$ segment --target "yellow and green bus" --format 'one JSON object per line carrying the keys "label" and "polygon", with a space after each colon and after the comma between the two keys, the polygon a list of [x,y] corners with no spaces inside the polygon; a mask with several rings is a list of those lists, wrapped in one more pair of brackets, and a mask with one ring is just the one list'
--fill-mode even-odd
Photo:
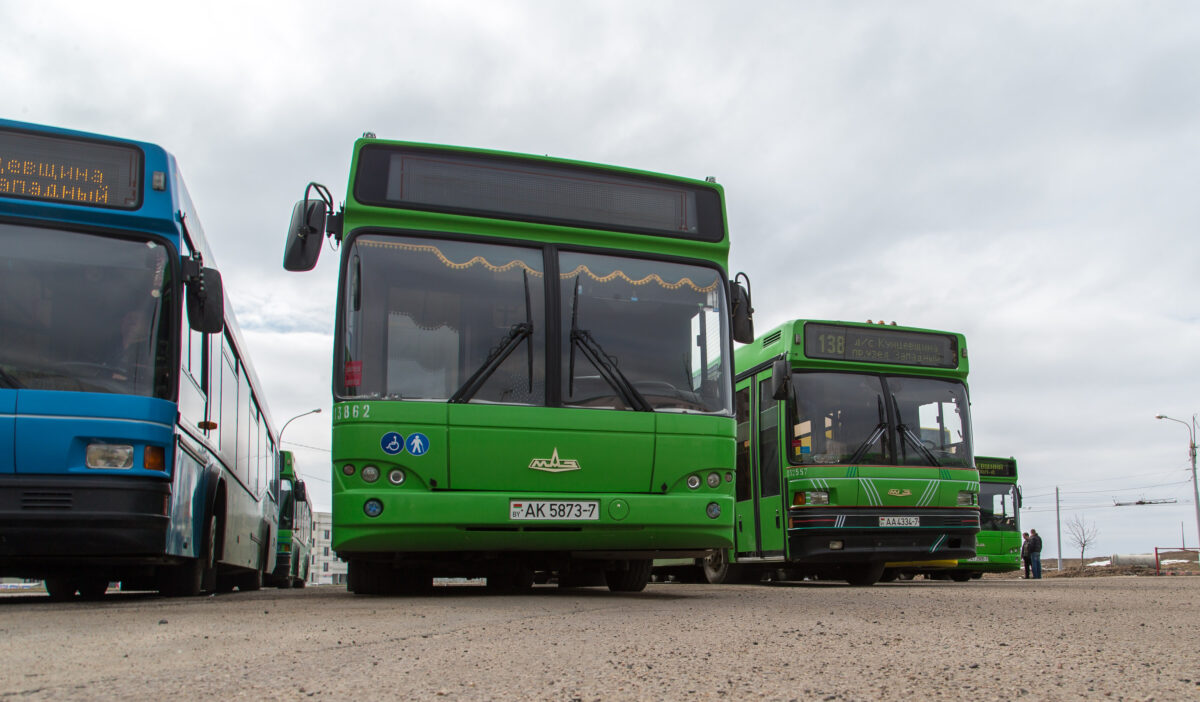
{"label": "yellow and green bus", "polygon": [[801,319],[785,322],[736,352],[737,447],[734,545],[707,558],[703,564],[708,581],[757,580],[763,577],[843,579],[854,585],[871,585],[880,579],[888,561],[973,558],[979,522],[979,476],[972,457],[966,341],[961,334],[896,326]]}
{"label": "yellow and green bus", "polygon": [[288,270],[311,270],[327,235],[340,248],[333,377],[333,548],[348,564],[348,588],[359,594],[421,592],[437,577],[485,577],[490,588],[505,592],[526,590],[533,582],[554,579],[562,586],[605,583],[613,591],[641,591],[649,577],[651,559],[662,556],[694,557],[732,545],[734,440],[732,342],[753,338],[748,291],[726,275],[729,240],[721,186],[711,182],[575,161],[486,150],[382,140],[369,133],[355,142],[345,205],[336,214],[327,188],[313,183],[294,210],[284,264]]}

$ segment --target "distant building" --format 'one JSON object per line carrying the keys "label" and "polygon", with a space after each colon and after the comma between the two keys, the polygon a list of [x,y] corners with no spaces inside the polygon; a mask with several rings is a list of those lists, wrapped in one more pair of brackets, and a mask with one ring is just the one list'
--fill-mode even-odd
{"label": "distant building", "polygon": [[332,519],[331,513],[321,512],[313,512],[312,559],[308,583],[313,584],[332,584],[345,585],[347,576],[347,564],[338,558],[331,547]]}

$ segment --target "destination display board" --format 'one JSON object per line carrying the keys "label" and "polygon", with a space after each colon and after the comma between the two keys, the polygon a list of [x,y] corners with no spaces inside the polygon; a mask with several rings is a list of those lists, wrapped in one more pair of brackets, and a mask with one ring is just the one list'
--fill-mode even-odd
{"label": "destination display board", "polygon": [[142,151],[135,146],[10,130],[0,130],[0,195],[107,208],[135,209],[141,205]]}
{"label": "destination display board", "polygon": [[986,478],[1016,478],[1016,460],[1010,459],[983,457],[975,456],[975,463],[981,479]]}
{"label": "destination display board", "polygon": [[610,172],[595,167],[567,165],[496,155],[379,144],[365,146],[360,153],[355,174],[354,193],[358,201],[368,204],[569,226],[670,236],[717,242],[725,237],[720,193],[713,187],[648,176]]}
{"label": "destination display board", "polygon": [[917,332],[886,327],[864,327],[832,324],[806,323],[804,327],[803,351],[808,358],[885,364],[945,368],[958,368],[958,345],[956,336],[934,332]]}

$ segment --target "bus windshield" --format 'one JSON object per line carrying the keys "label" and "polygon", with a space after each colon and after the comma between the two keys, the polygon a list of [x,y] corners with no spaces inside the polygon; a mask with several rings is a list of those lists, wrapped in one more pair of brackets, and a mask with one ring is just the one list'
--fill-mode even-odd
{"label": "bus windshield", "polygon": [[6,339],[0,347],[0,387],[127,394],[173,399],[173,370],[169,319],[173,305],[169,253],[165,245],[145,240],[125,239],[0,223],[0,326]]}
{"label": "bus windshield", "polygon": [[729,360],[720,340],[727,337],[724,286],[716,268],[614,256],[558,251],[558,330],[546,330],[545,252],[541,248],[377,235],[357,236],[347,253],[343,282],[342,372],[337,379],[340,397],[541,405],[547,404],[547,341],[556,339],[563,403],[581,407],[730,414]]}
{"label": "bus windshield", "polygon": [[794,404],[790,459],[793,464],[863,464],[974,467],[970,444],[970,421],[965,386],[960,382],[937,379],[845,373],[802,372],[793,374]]}
{"label": "bus windshield", "polygon": [[980,507],[981,530],[988,531],[1010,531],[1015,532],[1019,530],[1017,519],[1017,486],[1010,484],[981,482],[979,499]]}

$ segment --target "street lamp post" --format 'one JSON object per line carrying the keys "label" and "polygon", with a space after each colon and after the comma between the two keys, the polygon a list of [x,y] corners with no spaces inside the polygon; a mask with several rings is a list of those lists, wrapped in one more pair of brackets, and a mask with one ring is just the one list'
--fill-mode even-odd
{"label": "street lamp post", "polygon": [[285,422],[279,433],[279,441],[281,448],[284,441],[282,441],[284,432],[290,423],[300,418],[312,414],[319,413],[323,410],[320,408],[315,408],[292,417]]}
{"label": "street lamp post", "polygon": [[1193,414],[1191,423],[1169,417],[1160,413],[1156,418],[1177,422],[1185,426],[1189,433],[1189,448],[1194,496],[1194,504],[1196,512],[1198,541],[1197,545],[1200,546],[1200,487],[1197,482],[1197,447],[1196,443],[1197,431],[1197,415]]}

